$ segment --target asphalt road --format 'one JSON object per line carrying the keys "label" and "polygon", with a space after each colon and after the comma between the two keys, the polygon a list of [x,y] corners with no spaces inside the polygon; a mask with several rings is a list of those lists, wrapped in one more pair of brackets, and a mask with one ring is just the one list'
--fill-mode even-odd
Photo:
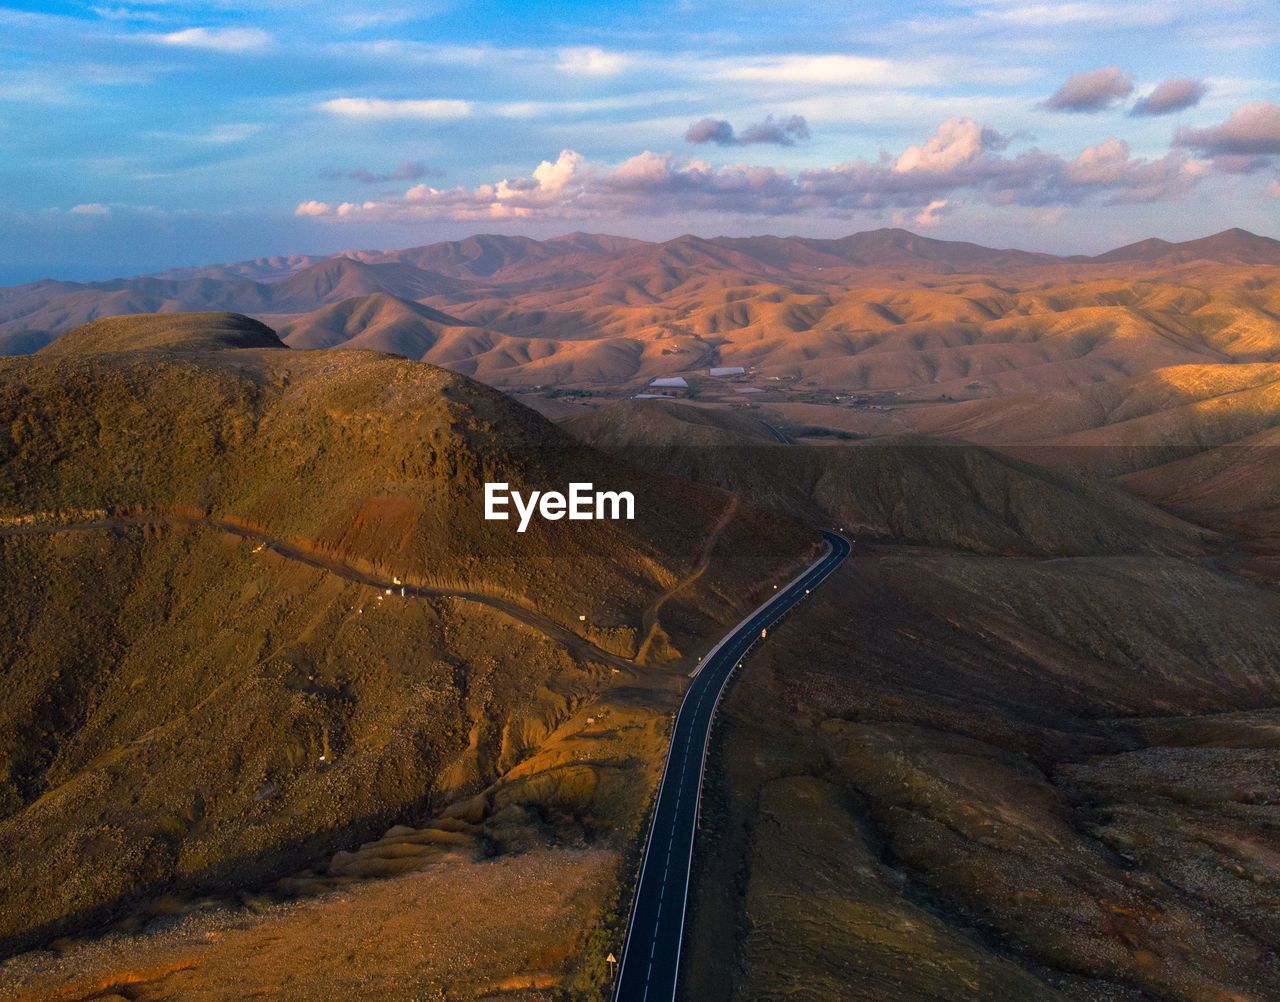
{"label": "asphalt road", "polygon": [[748,617],[704,658],[683,700],[674,725],[670,749],[658,795],[614,993],[616,1002],[669,1002],[675,998],[693,845],[711,724],[720,697],[732,673],[750,647],[761,639],[761,631],[774,625],[811,590],[833,572],[851,551],[851,542],[834,533],[823,531],[830,548],[827,554]]}
{"label": "asphalt road", "polygon": [[774,426],[767,423],[761,420],[761,423],[773,436],[776,440],[782,444],[791,444],[790,438]]}

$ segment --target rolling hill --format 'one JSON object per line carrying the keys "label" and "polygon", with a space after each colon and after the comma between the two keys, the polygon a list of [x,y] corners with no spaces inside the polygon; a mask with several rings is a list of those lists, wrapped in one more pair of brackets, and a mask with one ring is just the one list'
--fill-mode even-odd
{"label": "rolling hill", "polygon": [[[1271,430],[1112,481],[1086,472],[1053,471],[999,451],[937,437],[899,436],[841,441],[810,434],[783,445],[758,412],[633,399],[572,416],[563,426],[621,458],[735,489],[760,504],[844,527],[859,539],[852,559],[743,668],[715,733],[696,865],[684,991],[701,999],[782,998],[913,1002],[923,997],[1042,999],[1270,997],[1280,984],[1272,958],[1277,811],[1273,796],[1280,576],[1245,532],[1277,511]],[[1081,395],[1047,396],[1043,427],[1156,421],[1135,437],[1157,452],[1161,436],[1214,435],[1215,420],[1179,412],[1238,394],[1265,394],[1222,421],[1229,440],[1246,408],[1267,412],[1274,365],[1182,369]],[[1191,520],[1185,523],[1129,492],[1157,501]],[[1035,422],[1033,399],[1020,420]]]}
{"label": "rolling hill", "polygon": [[[205,313],[102,319],[74,330],[36,355],[0,361],[0,864],[9,875],[0,909],[0,946],[6,953],[127,916],[158,896],[245,893],[310,867],[312,884],[387,870],[340,855],[406,821],[425,829],[401,855],[416,867],[447,849],[470,860],[556,842],[591,841],[610,875],[637,827],[661,760],[654,750],[667,698],[696,649],[816,546],[814,533],[730,503],[725,492],[618,465],[500,393],[446,370],[370,351],[290,351],[267,326],[238,314]],[[481,485],[490,479],[542,490],[581,480],[637,495],[635,521],[535,522],[526,533],[482,518]],[[594,766],[538,757],[551,735],[625,679],[632,687]]]}
{"label": "rolling hill", "polygon": [[281,338],[293,348],[318,349],[336,346],[374,350],[409,358],[425,359],[436,344],[454,328],[471,328],[469,324],[438,310],[379,292],[346,299],[312,313],[303,322],[287,321],[280,326]]}
{"label": "rolling hill", "polygon": [[[1085,391],[1011,399],[993,437],[1129,427],[1133,449],[1051,446],[1027,454],[1121,453],[1153,464],[1118,480],[1078,467],[1055,471],[999,450],[935,436],[903,435],[847,440],[784,424],[800,441],[782,445],[766,409],[737,411],[673,401],[629,400],[564,419],[564,427],[622,458],[736,490],[760,504],[843,527],[858,537],[857,553],[743,670],[715,736],[696,868],[685,992],[707,999],[787,997],[875,1002],[949,996],[1021,1000],[1270,997],[1280,983],[1271,955],[1278,833],[1274,780],[1277,616],[1274,364],[1181,367]],[[975,403],[936,410],[982,414]]]}
{"label": "rolling hill", "polygon": [[96,283],[41,282],[0,292],[0,350],[27,352],[79,323],[118,313],[229,309],[262,318],[298,345],[375,346],[441,364],[503,388],[551,387],[625,396],[662,375],[704,376],[709,366],[743,366],[755,388],[779,391],[784,402],[806,403],[805,392],[868,393],[921,401],[987,400],[1116,382],[1172,366],[1280,361],[1280,306],[1276,298],[1280,243],[1239,229],[1179,244],[1150,240],[1091,258],[1068,258],[928,238],[889,228],[831,241],[791,237],[713,238],[686,236],[659,243],[578,233],[544,241],[489,235],[398,251],[360,251],[322,259],[300,256]]}

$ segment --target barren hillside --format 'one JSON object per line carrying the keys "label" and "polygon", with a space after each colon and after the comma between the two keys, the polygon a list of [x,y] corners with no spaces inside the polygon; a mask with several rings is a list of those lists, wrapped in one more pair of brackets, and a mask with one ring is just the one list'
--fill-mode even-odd
{"label": "barren hillside", "polygon": [[[589,845],[601,851],[588,876],[612,889],[658,771],[665,710],[695,653],[815,548],[814,534],[735,504],[725,492],[625,467],[591,450],[501,394],[445,370],[372,352],[288,351],[268,328],[236,314],[106,319],[74,331],[43,353],[0,363],[0,706],[0,864],[10,876],[0,916],[0,939],[7,951],[142,915],[163,895],[231,897],[263,888],[332,890],[358,878],[501,854]],[[483,522],[479,485],[489,479],[548,490],[578,479],[637,494],[635,522],[541,522],[519,535],[511,523]],[[618,724],[589,742],[594,764],[571,764],[557,748],[583,728],[592,704]],[[412,837],[346,856],[399,821],[417,826]],[[614,891],[571,900],[596,923]],[[554,981],[584,960],[574,944],[552,964]],[[537,955],[536,929],[522,942]]]}
{"label": "barren hillside", "polygon": [[1277,361],[1280,353],[1276,283],[1280,244],[1237,229],[1180,245],[1151,241],[1092,258],[1065,258],[924,238],[899,230],[882,230],[837,240],[682,237],[659,244],[580,234],[544,241],[490,235],[402,251],[363,252],[326,259],[298,257],[98,283],[47,282],[6,290],[0,300],[0,343],[18,353],[53,338],[77,323],[115,313],[229,308],[266,319],[297,346],[372,346],[435,362],[498,386],[576,388],[623,395],[664,374],[704,375],[710,366],[744,366],[759,389],[787,379],[789,402],[805,403],[800,387],[844,393],[898,393],[916,401],[980,400],[1077,388],[1134,377],[1168,366]]}

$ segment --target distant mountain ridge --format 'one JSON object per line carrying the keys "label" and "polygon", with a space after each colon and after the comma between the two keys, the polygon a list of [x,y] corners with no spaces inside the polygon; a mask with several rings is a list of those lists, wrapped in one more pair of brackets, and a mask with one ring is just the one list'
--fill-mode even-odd
{"label": "distant mountain ridge", "polygon": [[454,278],[505,281],[543,277],[551,264],[570,269],[612,259],[625,264],[652,261],[689,265],[704,263],[747,265],[751,262],[785,268],[852,265],[869,268],[916,266],[946,271],[1000,267],[1030,267],[1057,263],[1102,264],[1120,261],[1194,260],[1198,258],[1223,263],[1280,264],[1280,241],[1235,228],[1181,243],[1151,238],[1095,255],[1061,255],[1010,248],[991,248],[973,242],[935,239],[900,228],[882,228],[835,238],[761,236],[704,238],[689,234],[658,242],[601,234],[575,232],[544,240],[497,234],[480,234],[463,239],[395,250],[350,250],[327,256],[293,255],[163,273],[177,277],[250,277],[269,282],[331,260],[344,258],[369,264],[404,264]]}
{"label": "distant mountain ridge", "polygon": [[1062,255],[1011,248],[992,248],[971,242],[929,238],[904,229],[887,227],[836,238],[781,237],[771,235],[703,238],[688,234],[659,242],[612,235],[575,232],[543,240],[502,234],[485,234],[402,249],[348,250],[325,255],[292,254],[210,265],[179,268],[132,277],[93,282],[76,282],[48,279],[0,289],[0,303],[37,289],[117,288],[126,283],[148,280],[182,282],[200,278],[274,282],[338,259],[367,264],[402,264],[456,278],[495,278],[514,271],[533,271],[543,263],[665,254],[675,256],[714,246],[763,261],[801,265],[821,259],[872,268],[909,262],[972,266],[997,263],[1030,266],[1058,262],[1104,263],[1177,257],[1181,260],[1205,259],[1233,263],[1247,259],[1251,263],[1280,264],[1280,241],[1235,227],[1208,236],[1178,243],[1153,237],[1094,255]]}
{"label": "distant mountain ridge", "polygon": [[1090,258],[1092,263],[1108,263],[1120,261],[1138,261],[1178,263],[1200,259],[1214,260],[1221,263],[1266,264],[1280,263],[1280,241],[1257,235],[1240,228],[1232,228],[1206,237],[1179,243],[1173,243],[1156,238],[1139,241]]}
{"label": "distant mountain ridge", "polygon": [[927,237],[888,227],[835,239],[766,236],[704,238],[688,234],[662,243],[580,232],[545,240],[489,234],[398,250],[350,251],[330,256],[290,255],[92,283],[46,281],[0,290],[0,355],[34,352],[72,328],[110,315],[230,311],[258,318],[297,347],[363,347],[433,362],[498,386],[598,387],[625,393],[659,376],[684,375],[715,365],[752,367],[764,378],[804,379],[833,389],[879,391],[942,384],[1025,392],[1124,378],[1163,365],[1280,360],[1280,339],[1268,291],[1275,281],[1250,269],[1280,268],[1280,242],[1236,228],[1182,244],[1150,239],[1089,258],[1071,258]]}

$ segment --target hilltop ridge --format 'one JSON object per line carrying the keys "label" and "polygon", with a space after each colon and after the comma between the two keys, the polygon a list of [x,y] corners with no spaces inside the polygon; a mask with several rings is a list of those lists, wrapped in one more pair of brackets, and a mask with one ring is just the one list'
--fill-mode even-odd
{"label": "hilltop ridge", "polygon": [[175,315],[163,314],[102,318],[76,328],[41,350],[42,356],[53,357],[108,352],[121,352],[147,350],[182,351],[206,351],[249,348],[286,348],[273,330],[257,320],[235,313],[210,312],[206,313]]}

